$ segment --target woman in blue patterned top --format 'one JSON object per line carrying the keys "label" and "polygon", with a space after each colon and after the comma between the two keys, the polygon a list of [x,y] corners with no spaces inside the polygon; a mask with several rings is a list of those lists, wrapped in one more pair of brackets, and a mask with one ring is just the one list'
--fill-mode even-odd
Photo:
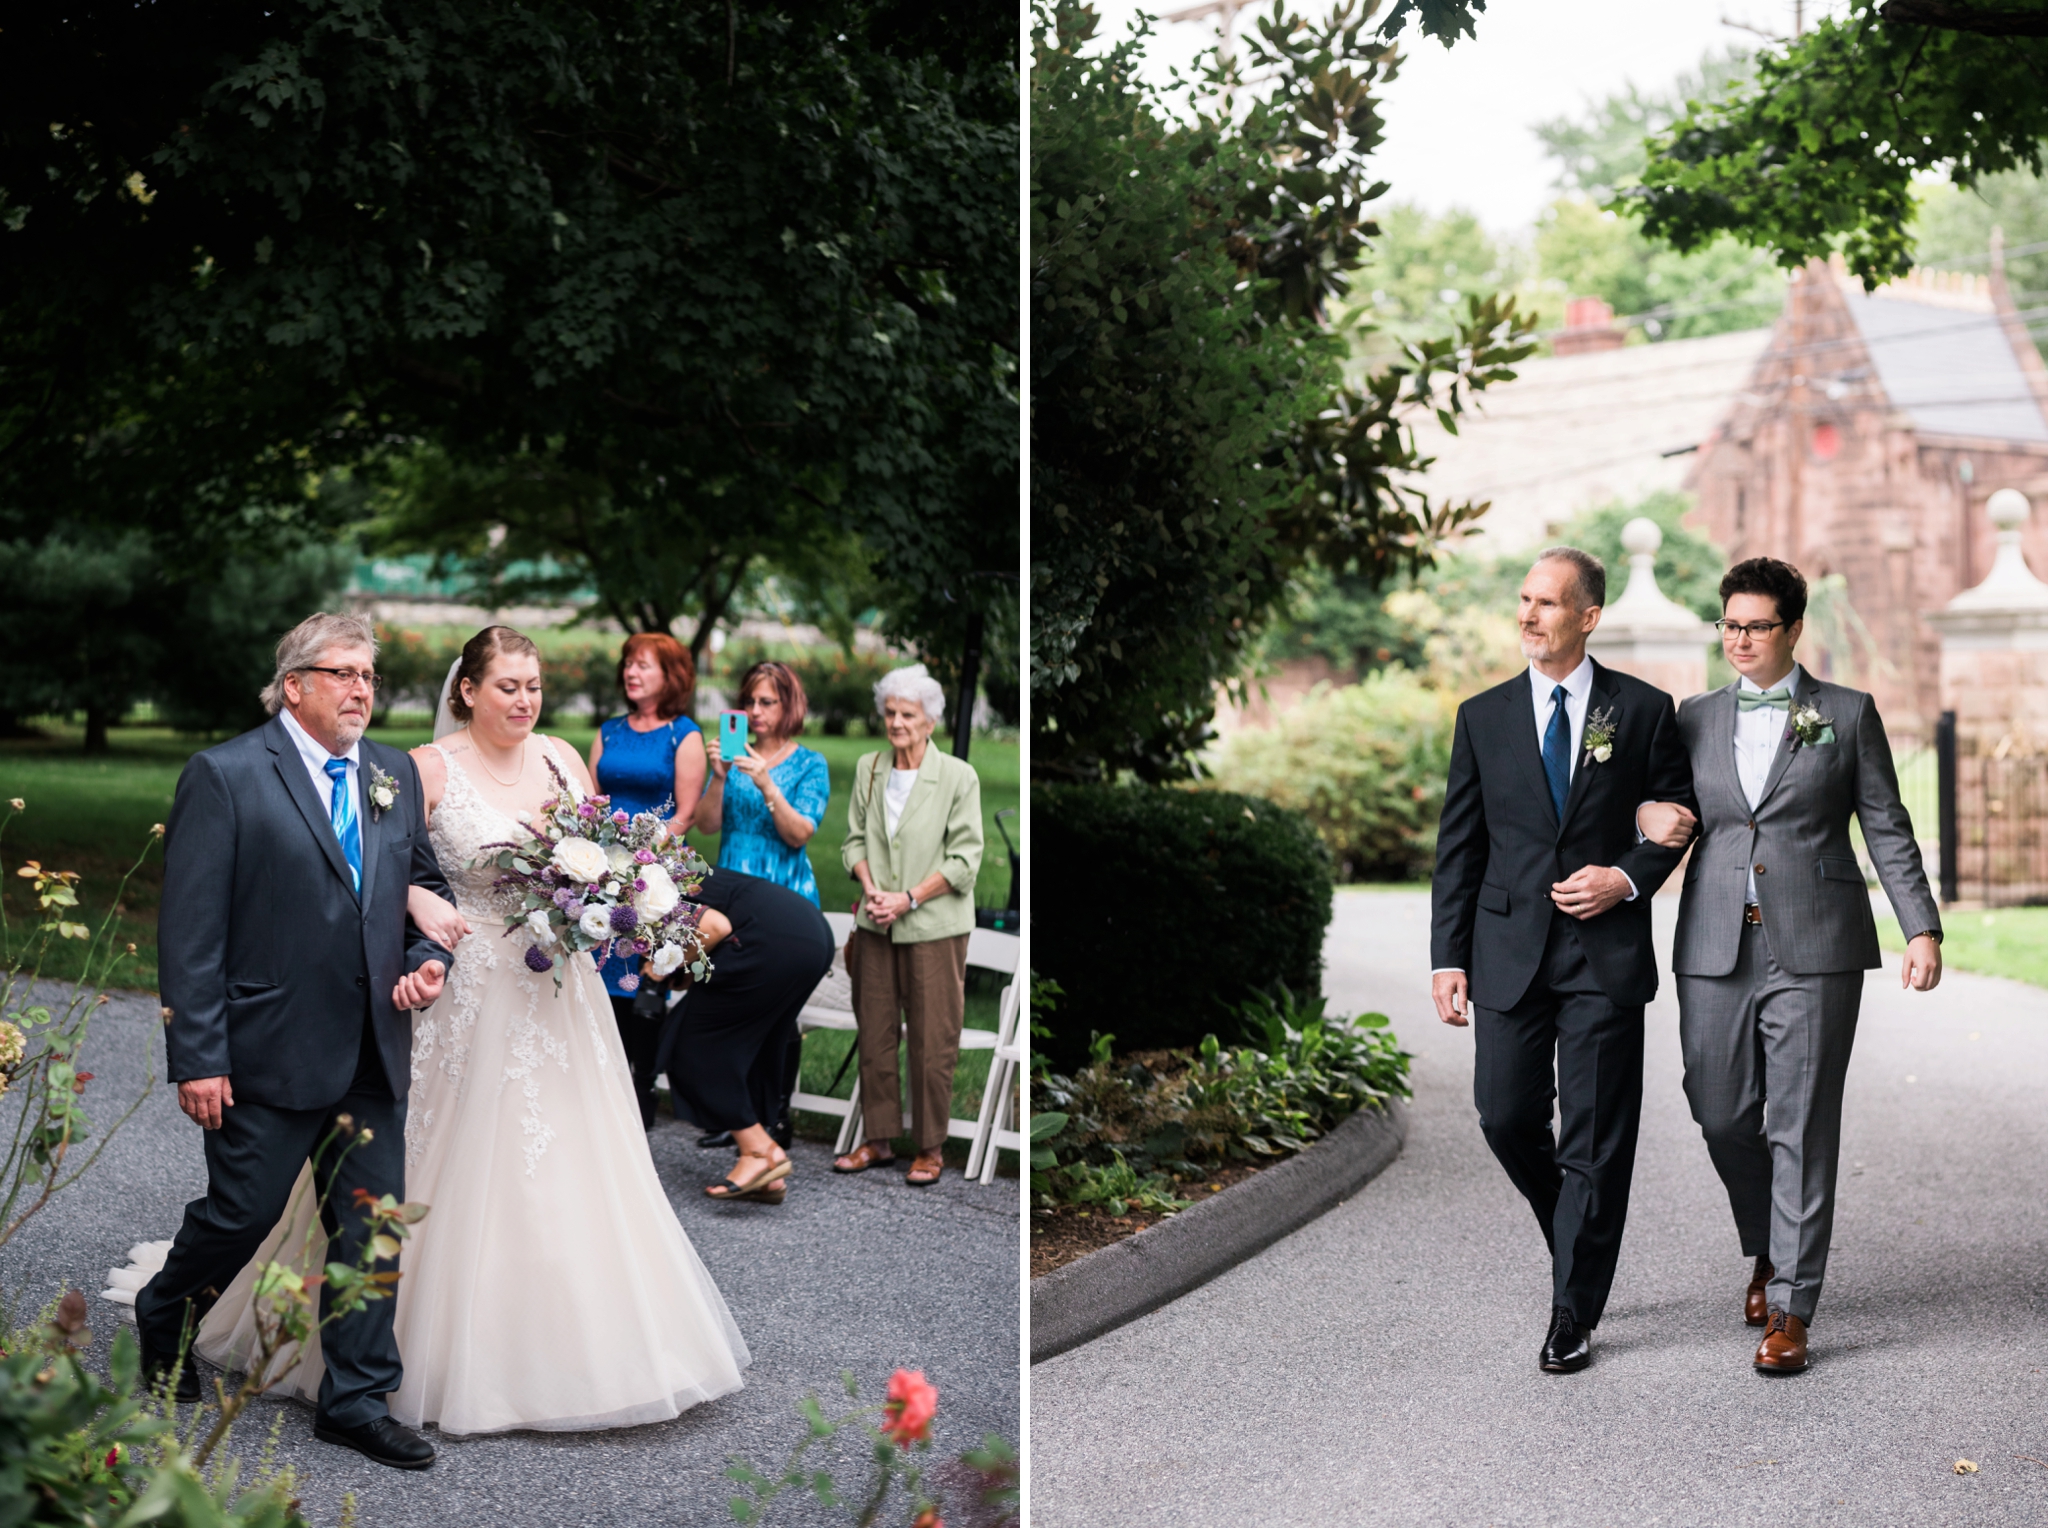
{"label": "woman in blue patterned top", "polygon": [[[749,745],[745,756],[723,760],[717,737],[707,738],[711,772],[694,821],[701,831],[721,834],[717,866],[768,880],[819,904],[819,890],[805,847],[823,818],[829,797],[829,770],[823,754],[795,743],[807,714],[807,698],[799,678],[787,664],[766,660],[746,670],[737,688],[738,706],[748,714]],[[786,1148],[794,1132],[789,1102],[800,1078],[802,1039],[793,1022],[780,1040],[782,1049],[781,1110],[769,1131]]]}
{"label": "woman in blue patterned top", "polygon": [[724,761],[717,738],[708,738],[709,779],[696,811],[695,824],[702,832],[722,834],[717,865],[777,883],[819,904],[819,890],[805,847],[825,815],[830,790],[828,764],[821,753],[796,744],[807,713],[807,699],[799,678],[786,664],[771,661],[754,664],[743,676],[736,694],[749,719],[749,745],[744,757]]}
{"label": "woman in blue patterned top", "polygon": [[[638,633],[626,639],[619,663],[619,683],[631,710],[602,723],[588,760],[597,788],[628,813],[658,812],[678,834],[691,825],[704,787],[708,763],[702,732],[688,714],[694,701],[695,673],[689,651],[667,633]],[[659,1011],[652,1017],[635,1016],[632,1002],[640,984],[637,960],[617,954],[600,967],[628,1057],[644,1126],[651,1127],[655,1113],[655,1051],[660,1032]]]}

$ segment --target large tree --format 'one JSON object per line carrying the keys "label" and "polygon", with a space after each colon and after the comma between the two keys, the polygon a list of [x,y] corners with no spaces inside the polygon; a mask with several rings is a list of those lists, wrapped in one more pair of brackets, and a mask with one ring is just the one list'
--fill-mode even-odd
{"label": "large tree", "polygon": [[10,19],[0,76],[0,505],[17,530],[53,501],[97,523],[219,534],[266,512],[305,519],[312,472],[436,452],[466,484],[546,500],[555,516],[601,511],[604,555],[585,559],[637,625],[717,606],[672,564],[706,536],[769,536],[801,514],[855,532],[892,587],[898,635],[949,650],[1016,589],[1016,201],[1017,112],[1014,27],[998,10],[915,0],[851,0],[792,7],[486,0],[423,6],[371,0],[146,5],[87,0]]}
{"label": "large tree", "polygon": [[1645,230],[1687,250],[1727,232],[1793,265],[1840,250],[1852,270],[1873,285],[1912,268],[1917,181],[1933,172],[1964,188],[2017,168],[2039,173],[2048,117],[2048,0],[1852,0],[1846,11],[1757,54],[1754,81],[1718,99],[1702,99],[1654,143],[1641,185],[1621,192],[1623,202],[1641,210]]}
{"label": "large tree", "polygon": [[1191,115],[1177,115],[1137,75],[1142,34],[1092,54],[1093,12],[1072,3],[1039,10],[1032,86],[1033,520],[1032,690],[1037,704],[1033,770],[1084,780],[1127,769],[1151,780],[1183,774],[1206,735],[1217,685],[1238,675],[1249,644],[1283,598],[1291,572],[1313,558],[1378,579],[1428,561],[1438,540],[1484,507],[1431,503],[1414,478],[1426,465],[1403,421],[1425,407],[1454,422],[1472,390],[1513,375],[1507,365],[1529,351],[1509,303],[1474,298],[1449,334],[1410,343],[1355,390],[1343,385],[1347,340],[1326,322],[1375,233],[1368,204],[1385,190],[1366,171],[1381,130],[1373,89],[1393,65],[1392,48],[1369,29],[1373,6],[1344,3],[1317,26],[1275,8],[1242,43],[1245,76],[1270,81],[1255,100],[1216,98],[1236,88],[1221,64],[1206,77]]}

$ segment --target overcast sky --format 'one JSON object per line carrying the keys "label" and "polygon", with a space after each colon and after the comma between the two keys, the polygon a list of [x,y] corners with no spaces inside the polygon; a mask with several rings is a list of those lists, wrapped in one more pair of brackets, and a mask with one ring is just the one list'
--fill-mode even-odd
{"label": "overcast sky", "polygon": [[[1552,168],[1529,129],[1532,124],[1575,111],[1631,82],[1659,90],[1710,51],[1759,42],[1755,35],[1721,23],[1723,16],[1780,33],[1792,28],[1793,0],[1492,0],[1475,34],[1449,50],[1407,32],[1400,78],[1385,92],[1386,139],[1379,156],[1379,174],[1393,184],[1388,198],[1442,211],[1455,206],[1474,211],[1496,232],[1521,232],[1555,195]],[[1190,64],[1196,52],[1214,42],[1214,22],[1159,23],[1151,54],[1155,67]],[[1136,13],[1176,10],[1189,0],[1140,5],[1134,0],[1094,0],[1103,36],[1122,36]],[[1324,0],[1291,0],[1295,9],[1309,15],[1325,10]],[[1807,0],[1809,19],[1826,0]]]}

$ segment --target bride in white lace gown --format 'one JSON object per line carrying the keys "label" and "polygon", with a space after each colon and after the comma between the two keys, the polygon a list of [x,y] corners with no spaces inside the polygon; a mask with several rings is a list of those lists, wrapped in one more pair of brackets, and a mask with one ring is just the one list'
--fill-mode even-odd
{"label": "bride in white lace gown", "polygon": [[[561,986],[524,965],[525,942],[500,938],[509,904],[490,889],[496,868],[470,869],[485,843],[506,841],[556,788],[548,762],[583,795],[589,781],[575,752],[531,731],[540,703],[540,667],[525,638],[495,627],[497,649],[475,681],[458,679],[472,725],[417,751],[435,851],[473,934],[461,940],[442,998],[415,1018],[406,1142],[407,1198],[431,1206],[403,1252],[395,1325],[405,1378],[388,1402],[394,1419],[451,1433],[608,1428],[658,1421],[738,1388],[749,1354],[720,1294],[677,1221],[651,1161],[619,1035],[598,972],[589,958],[567,958]],[[226,1367],[247,1356],[254,1330],[248,1301],[255,1270],[279,1248],[304,1246],[310,1196],[297,1195],[299,1226],[281,1226],[210,1314],[196,1339],[199,1354]],[[317,1394],[320,1360],[309,1350],[284,1388]]]}

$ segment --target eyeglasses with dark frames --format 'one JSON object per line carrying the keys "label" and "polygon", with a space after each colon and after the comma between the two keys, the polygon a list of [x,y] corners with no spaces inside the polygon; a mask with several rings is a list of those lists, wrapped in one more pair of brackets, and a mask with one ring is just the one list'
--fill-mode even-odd
{"label": "eyeglasses with dark frames", "polygon": [[374,693],[381,689],[382,677],[372,672],[308,665],[300,672],[316,672],[332,676],[340,682],[344,689],[351,689],[359,682]]}
{"label": "eyeglasses with dark frames", "polygon": [[1746,635],[1760,640],[1766,637],[1773,631],[1787,625],[1785,621],[1768,621],[1745,623],[1733,622],[1724,618],[1713,622],[1724,638],[1739,640]]}

